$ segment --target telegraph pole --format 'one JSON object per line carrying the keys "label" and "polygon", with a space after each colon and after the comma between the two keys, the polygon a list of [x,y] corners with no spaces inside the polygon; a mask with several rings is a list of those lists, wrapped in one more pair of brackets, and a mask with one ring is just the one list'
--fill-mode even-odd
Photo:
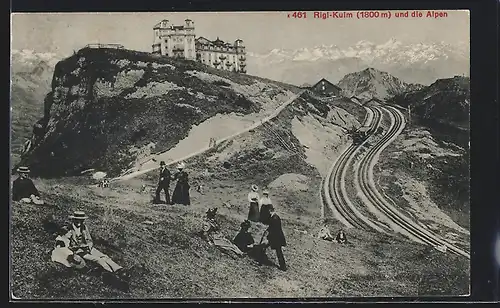
{"label": "telegraph pole", "polygon": [[411,107],[412,106],[408,105],[408,119],[410,125],[411,123]]}

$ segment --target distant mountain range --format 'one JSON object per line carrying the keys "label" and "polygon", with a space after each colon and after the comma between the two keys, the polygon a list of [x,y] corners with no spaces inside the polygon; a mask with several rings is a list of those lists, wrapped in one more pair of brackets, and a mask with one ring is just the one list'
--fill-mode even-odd
{"label": "distant mountain range", "polygon": [[13,154],[18,154],[25,139],[30,137],[33,124],[43,115],[43,104],[46,94],[50,92],[53,73],[55,65],[62,57],[52,53],[39,53],[29,50],[12,50],[11,55],[11,100],[12,112],[11,116],[12,120],[12,150]]}
{"label": "distant mountain range", "polygon": [[417,83],[428,85],[439,79],[463,74],[468,77],[470,64],[469,47],[468,43],[453,45],[442,43],[430,43],[408,44],[393,39],[378,45],[368,41],[360,41],[353,46],[342,49],[335,45],[323,45],[312,48],[302,48],[297,50],[275,49],[266,54],[247,52],[248,73],[288,83],[299,85],[306,83],[313,84],[324,77],[334,83],[338,82],[344,75],[370,67],[385,71],[409,83]]}

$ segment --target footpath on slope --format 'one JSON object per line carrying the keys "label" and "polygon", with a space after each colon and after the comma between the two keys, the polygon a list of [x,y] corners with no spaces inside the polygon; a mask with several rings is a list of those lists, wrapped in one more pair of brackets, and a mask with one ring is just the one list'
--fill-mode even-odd
{"label": "footpath on slope", "polygon": [[[169,166],[190,158],[201,154],[211,149],[211,146],[203,146],[200,143],[190,142],[189,137],[183,140],[175,147],[165,152],[154,155],[157,160],[162,160],[166,161],[166,165]],[[218,144],[232,139],[264,124],[276,117],[281,111],[303,94],[305,90],[303,90],[291,97],[291,98],[281,105],[273,112],[268,116],[260,120],[256,121],[248,127],[229,136],[214,141]],[[159,168],[158,163],[149,163],[145,166],[153,165],[154,166],[140,170],[134,171],[112,179],[109,181],[127,180],[149,172]],[[178,149],[178,145],[183,146],[189,145],[192,150],[194,145],[198,145],[201,147],[189,154],[182,157],[178,157],[179,154],[183,152]]]}

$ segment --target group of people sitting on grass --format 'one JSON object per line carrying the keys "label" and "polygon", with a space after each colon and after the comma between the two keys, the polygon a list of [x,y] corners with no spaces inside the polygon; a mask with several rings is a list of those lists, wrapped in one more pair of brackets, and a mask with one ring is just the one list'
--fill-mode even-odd
{"label": "group of people sitting on grass", "polygon": [[[259,199],[257,186],[252,184],[252,190],[248,196],[250,207],[247,220],[243,221],[240,226],[240,230],[231,242],[222,235],[220,225],[216,219],[217,208],[210,208],[206,213],[201,234],[208,243],[215,246],[224,252],[241,257],[248,255],[260,265],[273,263],[268,259],[266,252],[268,247],[276,251],[280,269],[286,271],[287,265],[281,248],[287,245],[281,224],[281,219],[276,212],[266,189],[263,194],[263,198]],[[59,234],[56,239],[56,244],[51,256],[52,260],[68,267],[80,269],[86,267],[86,261],[93,262],[104,269],[108,279],[113,279],[128,286],[128,273],[108,256],[95,248],[90,231],[85,222],[88,217],[81,211],[75,211],[69,218],[71,222],[70,226],[63,228],[66,234]],[[29,168],[20,166],[17,170],[19,176],[13,183],[12,193],[14,201],[37,204],[44,204],[38,191],[29,176]],[[335,241],[339,243],[348,243],[343,229],[334,238],[325,224],[318,234],[319,238],[329,241]],[[184,188],[189,189],[187,182],[187,176],[183,170],[184,166],[182,164],[178,166],[179,171],[174,178],[179,179],[178,186],[174,192],[174,197],[178,193],[185,197]],[[258,224],[268,225],[258,244],[254,239],[250,231],[252,221]],[[156,195],[159,196],[160,189],[164,188],[165,183],[170,181],[170,174],[165,167],[165,163],[161,161],[160,180]],[[187,195],[187,204],[189,204],[189,195]],[[168,187],[166,191],[168,200]]]}
{"label": "group of people sitting on grass", "polygon": [[[281,226],[281,218],[276,212],[269,196],[269,191],[265,190],[262,198],[259,198],[257,185],[252,185],[251,191],[248,195],[248,200],[250,203],[248,218],[240,224],[241,229],[232,241],[225,239],[220,232],[220,228],[215,218],[217,212],[217,208],[209,209],[206,214],[202,235],[209,243],[228,253],[233,253],[237,256],[242,257],[246,254],[258,262],[259,265],[271,263],[267,257],[266,252],[268,247],[276,251],[280,269],[286,271],[287,268],[285,258],[283,255],[282,247],[286,246],[286,242],[285,235]],[[253,222],[267,227],[258,243],[254,239],[249,230]]]}
{"label": "group of people sitting on grass", "polygon": [[328,241],[332,242],[336,242],[341,244],[345,244],[347,243],[347,239],[345,233],[342,229],[341,229],[334,238],[332,235],[328,227],[325,223],[318,233],[318,238]]}
{"label": "group of people sitting on grass", "polygon": [[[88,227],[84,221],[88,218],[83,211],[75,211],[69,218],[71,222],[69,226],[62,227],[64,234],[59,234],[56,239],[56,243],[51,255],[51,260],[71,268],[82,269],[86,267],[86,261],[92,262],[100,266],[105,270],[104,279],[111,283],[115,282],[128,289],[128,273],[121,266],[114,262],[111,258],[94,247],[93,240]],[[28,167],[22,166],[16,169],[20,177],[13,181],[12,188],[12,199],[19,202],[40,205],[46,204],[41,198],[38,190],[29,176],[30,171]]]}
{"label": "group of people sitting on grass", "polygon": [[233,254],[239,257],[243,257],[247,255],[254,259],[259,265],[272,263],[267,256],[266,251],[268,247],[276,251],[277,256],[279,263],[279,268],[283,271],[287,270],[286,262],[282,251],[282,247],[286,246],[286,240],[281,225],[281,219],[275,211],[273,206],[269,206],[270,218],[267,224],[268,227],[262,236],[260,241],[257,243],[250,232],[251,222],[248,220],[243,221],[240,226],[240,230],[231,242],[222,235],[220,226],[216,219],[217,208],[208,209],[204,222],[201,234],[204,239],[210,244],[215,246],[224,252],[229,254]]}

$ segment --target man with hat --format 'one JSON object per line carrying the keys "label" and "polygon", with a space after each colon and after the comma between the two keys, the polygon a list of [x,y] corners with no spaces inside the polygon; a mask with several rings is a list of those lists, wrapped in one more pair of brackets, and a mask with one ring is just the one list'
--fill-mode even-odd
{"label": "man with hat", "polygon": [[60,246],[67,246],[73,253],[73,259],[83,258],[85,260],[94,262],[98,264],[108,272],[116,273],[124,268],[117,264],[108,256],[98,250],[94,247],[93,242],[89,229],[84,221],[88,218],[83,211],[75,211],[73,214],[69,216],[72,222],[70,229],[61,239]]}
{"label": "man with hat", "polygon": [[19,177],[13,181],[12,193],[12,197],[13,201],[19,201],[27,203],[33,203],[39,205],[45,204],[43,200],[41,200],[39,192],[32,181],[28,176],[30,172],[29,168],[24,166],[20,166],[17,170]]}
{"label": "man with hat", "polygon": [[154,203],[158,204],[161,203],[161,191],[164,190],[166,198],[165,202],[166,204],[170,204],[170,200],[169,189],[171,177],[170,171],[166,168],[166,164],[163,160],[160,163],[160,169],[159,180],[155,195]]}
{"label": "man with hat", "polygon": [[285,260],[282,251],[282,247],[286,246],[286,240],[282,229],[281,220],[279,216],[275,211],[274,207],[271,205],[269,209],[270,211],[269,228],[264,232],[263,238],[267,235],[267,246],[276,251],[277,256],[279,263],[279,268],[284,271],[287,269]]}

